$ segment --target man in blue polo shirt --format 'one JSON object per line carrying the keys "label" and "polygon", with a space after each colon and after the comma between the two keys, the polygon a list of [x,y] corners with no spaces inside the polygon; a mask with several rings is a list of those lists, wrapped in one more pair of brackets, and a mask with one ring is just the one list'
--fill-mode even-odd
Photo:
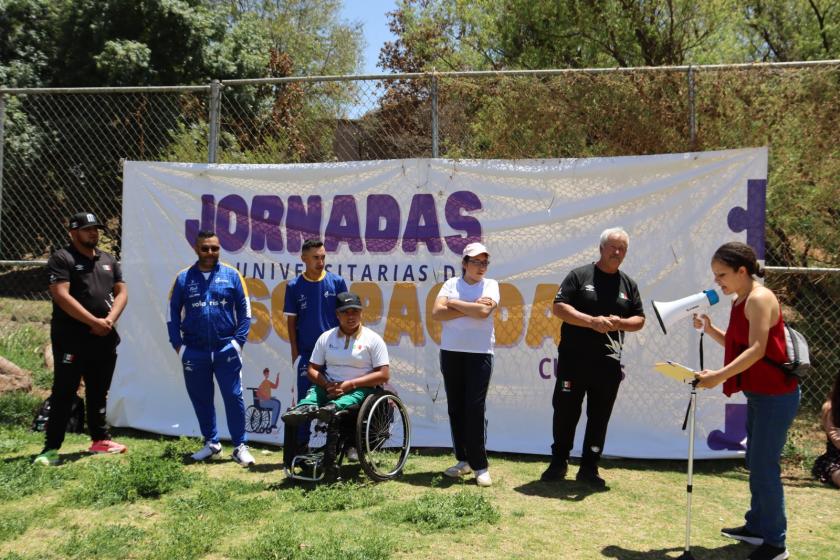
{"label": "man in blue polo shirt", "polygon": [[[336,314],[336,294],[348,291],[344,278],[325,270],[326,251],[323,242],[318,239],[310,239],[305,241],[302,248],[301,259],[305,265],[304,272],[289,282],[285,291],[284,313],[287,318],[293,368],[296,373],[298,398],[304,398],[312,385],[307,373],[307,368],[311,354],[320,335],[338,325]],[[302,445],[307,445],[309,438],[308,425],[302,425],[297,440]]]}

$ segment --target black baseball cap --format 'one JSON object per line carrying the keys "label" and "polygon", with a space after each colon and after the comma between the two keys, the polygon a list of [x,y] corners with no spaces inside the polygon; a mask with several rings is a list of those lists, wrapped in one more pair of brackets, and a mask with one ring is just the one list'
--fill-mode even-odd
{"label": "black baseball cap", "polygon": [[351,292],[344,292],[337,294],[337,305],[336,310],[341,311],[352,308],[359,309],[363,308],[361,300],[359,296]]}
{"label": "black baseball cap", "polygon": [[96,227],[100,229],[104,227],[98,220],[94,214],[87,212],[79,212],[72,216],[69,221],[69,229],[72,230],[89,227]]}

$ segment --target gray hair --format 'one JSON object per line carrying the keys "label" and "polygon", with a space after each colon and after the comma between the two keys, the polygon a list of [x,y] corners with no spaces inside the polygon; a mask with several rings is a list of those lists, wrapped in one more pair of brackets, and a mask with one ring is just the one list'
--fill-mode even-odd
{"label": "gray hair", "polygon": [[619,227],[614,227],[606,229],[601,233],[599,247],[604,247],[608,241],[610,237],[617,236],[623,237],[628,247],[629,247],[629,235],[623,228]]}

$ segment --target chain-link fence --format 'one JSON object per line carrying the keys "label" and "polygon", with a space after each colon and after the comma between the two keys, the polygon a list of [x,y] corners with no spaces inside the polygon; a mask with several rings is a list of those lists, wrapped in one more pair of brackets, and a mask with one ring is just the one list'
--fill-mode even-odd
{"label": "chain-link fence", "polygon": [[102,244],[119,256],[121,231],[121,164],[122,159],[238,163],[317,162],[426,157],[518,159],[633,155],[763,146],[771,147],[767,203],[767,283],[782,297],[787,319],[810,338],[817,372],[803,387],[807,404],[823,401],[840,366],[840,353],[833,342],[840,337],[840,237],[836,236],[840,196],[840,147],[835,140],[840,120],[840,60],[827,62],[655,68],[449,73],[215,81],[205,86],[140,88],[0,89],[0,297],[45,299],[46,279],[38,265],[57,247],[66,243],[66,217],[80,209],[90,209],[109,225]]}

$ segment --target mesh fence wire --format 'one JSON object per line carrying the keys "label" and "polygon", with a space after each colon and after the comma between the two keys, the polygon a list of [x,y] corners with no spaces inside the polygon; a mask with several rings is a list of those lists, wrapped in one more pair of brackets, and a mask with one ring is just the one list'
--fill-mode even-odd
{"label": "mesh fence wire", "polygon": [[[120,255],[122,159],[206,162],[213,146],[219,163],[277,163],[351,161],[423,157],[520,159],[636,155],[770,145],[769,185],[767,196],[767,265],[779,267],[839,267],[840,261],[837,232],[840,194],[840,146],[834,141],[840,120],[840,66],[829,64],[805,67],[763,66],[744,68],[645,69],[613,71],[583,71],[520,75],[469,75],[435,74],[367,79],[289,79],[221,84],[217,124],[211,121],[212,87],[158,90],[0,91],[2,158],[0,162],[0,298],[46,299],[46,282],[39,262],[67,241],[66,217],[80,209],[90,209],[108,225],[101,246]],[[840,365],[840,353],[833,342],[840,334],[840,273],[770,273],[766,283],[780,295],[788,321],[810,338],[817,373],[802,387],[807,404],[822,402]]]}

